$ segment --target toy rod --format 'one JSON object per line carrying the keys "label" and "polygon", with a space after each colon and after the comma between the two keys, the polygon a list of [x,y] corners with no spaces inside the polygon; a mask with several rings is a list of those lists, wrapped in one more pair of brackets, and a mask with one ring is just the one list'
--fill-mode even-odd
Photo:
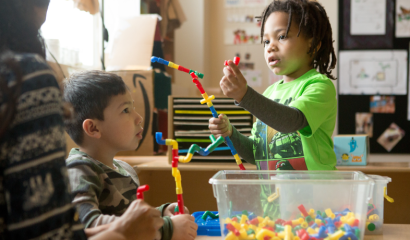
{"label": "toy rod", "polygon": [[170,61],[167,61],[161,58],[153,56],[151,59],[151,62],[155,63],[156,62],[178,70],[184,72],[188,73],[189,74],[193,72],[200,78],[202,79],[204,76],[204,74],[202,73],[200,73],[191,69],[189,69],[174,63]]}

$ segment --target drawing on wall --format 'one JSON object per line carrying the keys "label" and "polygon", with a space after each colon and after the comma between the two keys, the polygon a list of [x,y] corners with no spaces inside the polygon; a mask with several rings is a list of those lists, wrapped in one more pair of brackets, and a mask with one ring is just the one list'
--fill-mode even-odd
{"label": "drawing on wall", "polygon": [[376,51],[340,51],[339,59],[340,63],[340,94],[406,94],[407,70],[407,51],[403,50],[396,50],[392,51],[388,50],[380,50]]}
{"label": "drawing on wall", "polygon": [[225,0],[225,6],[226,8],[241,7],[264,7],[269,4],[267,0]]}
{"label": "drawing on wall", "polygon": [[231,28],[225,29],[225,44],[229,45],[232,44],[238,45],[241,44],[260,44],[260,28],[256,27],[253,28],[239,29],[233,29]]}
{"label": "drawing on wall", "polygon": [[247,84],[251,87],[258,87],[262,86],[262,79],[261,70],[245,70],[241,71],[243,75],[247,81]]}
{"label": "drawing on wall", "polygon": [[405,131],[399,127],[399,126],[394,123],[392,123],[383,133],[377,140],[377,142],[381,145],[389,152],[391,151],[404,136],[405,135]]}
{"label": "drawing on wall", "polygon": [[373,135],[373,114],[371,113],[356,113],[356,134],[365,134],[369,136],[371,138]]}
{"label": "drawing on wall", "polygon": [[370,112],[375,113],[388,113],[392,114],[395,113],[395,97],[393,96],[382,96],[376,95],[378,96],[371,96],[370,99]]}
{"label": "drawing on wall", "polygon": [[395,33],[396,37],[400,38],[405,37],[410,37],[410,1],[406,0],[396,0],[396,31]]}
{"label": "drawing on wall", "polygon": [[365,0],[351,0],[350,30],[351,35],[382,35],[386,34],[386,0],[371,1]]}

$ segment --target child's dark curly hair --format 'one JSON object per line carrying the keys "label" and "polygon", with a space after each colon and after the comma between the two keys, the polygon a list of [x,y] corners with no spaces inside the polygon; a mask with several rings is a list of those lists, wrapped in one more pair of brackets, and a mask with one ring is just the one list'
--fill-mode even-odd
{"label": "child's dark curly hair", "polygon": [[[315,1],[305,0],[287,0],[285,1],[275,0],[265,8],[260,17],[261,25],[261,42],[263,41],[264,27],[266,21],[272,12],[284,12],[289,14],[289,18],[285,38],[289,31],[292,21],[295,23],[299,23],[299,31],[297,36],[299,37],[300,33],[309,39],[312,39],[312,44],[309,50],[308,54],[313,55],[313,67],[319,70],[320,73],[324,74],[329,78],[333,80],[337,79],[331,74],[336,64],[336,55],[333,47],[332,30],[328,17],[325,10],[321,4]],[[321,44],[319,49],[316,48]]]}

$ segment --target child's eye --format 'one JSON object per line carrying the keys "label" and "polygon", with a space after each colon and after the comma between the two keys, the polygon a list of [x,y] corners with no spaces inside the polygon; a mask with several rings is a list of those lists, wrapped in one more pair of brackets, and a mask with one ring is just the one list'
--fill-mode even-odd
{"label": "child's eye", "polygon": [[269,40],[264,40],[264,45],[267,45],[271,42]]}
{"label": "child's eye", "polygon": [[280,35],[278,39],[281,40],[285,39],[285,36],[284,35]]}
{"label": "child's eye", "polygon": [[129,113],[129,110],[130,109],[126,108],[122,111],[125,113]]}

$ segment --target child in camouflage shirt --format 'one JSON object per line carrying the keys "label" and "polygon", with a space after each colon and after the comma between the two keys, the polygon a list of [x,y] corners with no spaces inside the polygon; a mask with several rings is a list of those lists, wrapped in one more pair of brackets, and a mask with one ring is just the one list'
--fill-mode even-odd
{"label": "child in camouflage shirt", "polygon": [[[88,71],[75,74],[64,82],[64,99],[73,106],[75,115],[74,119],[65,123],[68,134],[79,147],[72,149],[66,161],[68,169],[71,187],[74,198],[73,202],[78,208],[81,222],[88,228],[110,223],[119,218],[126,210],[132,201],[136,199],[136,190],[140,184],[137,174],[130,165],[113,157],[120,151],[136,149],[142,137],[142,117],[134,110],[132,97],[128,88],[120,77],[114,74],[100,71]],[[192,216],[186,214],[173,216],[173,210],[177,203],[163,205],[158,209],[163,213],[164,225],[161,229],[161,239],[167,240],[195,239],[197,227]]]}

